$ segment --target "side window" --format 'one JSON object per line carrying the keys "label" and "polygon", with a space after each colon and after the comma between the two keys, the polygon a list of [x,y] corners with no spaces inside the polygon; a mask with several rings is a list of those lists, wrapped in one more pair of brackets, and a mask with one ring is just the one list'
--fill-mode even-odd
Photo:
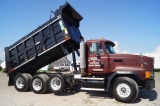
{"label": "side window", "polygon": [[94,43],[90,44],[90,54],[92,54],[97,53],[95,54],[103,55],[104,53],[102,46],[100,43]]}
{"label": "side window", "polygon": [[102,44],[97,44],[97,53],[101,55],[105,54],[104,53],[102,46]]}
{"label": "side window", "polygon": [[93,51],[92,44],[90,44],[90,54],[93,54]]}

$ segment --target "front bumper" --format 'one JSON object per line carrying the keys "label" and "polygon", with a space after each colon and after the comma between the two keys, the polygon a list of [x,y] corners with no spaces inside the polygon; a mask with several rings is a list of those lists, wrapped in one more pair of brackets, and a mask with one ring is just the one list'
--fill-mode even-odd
{"label": "front bumper", "polygon": [[145,81],[145,85],[146,89],[151,89],[155,88],[155,81],[156,80],[153,79]]}

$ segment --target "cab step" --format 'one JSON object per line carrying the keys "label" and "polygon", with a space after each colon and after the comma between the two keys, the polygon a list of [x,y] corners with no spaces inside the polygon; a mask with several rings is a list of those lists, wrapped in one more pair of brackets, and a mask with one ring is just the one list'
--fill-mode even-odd
{"label": "cab step", "polygon": [[105,89],[103,88],[89,88],[81,87],[81,90],[86,90],[99,91],[105,91]]}
{"label": "cab step", "polygon": [[83,80],[104,80],[106,78],[97,78],[85,77],[80,78]]}

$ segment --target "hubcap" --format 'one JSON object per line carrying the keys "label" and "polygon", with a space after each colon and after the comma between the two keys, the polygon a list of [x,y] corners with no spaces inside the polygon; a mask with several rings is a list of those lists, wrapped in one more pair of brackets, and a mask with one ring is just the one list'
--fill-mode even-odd
{"label": "hubcap", "polygon": [[42,86],[42,81],[39,79],[38,78],[34,79],[34,81],[32,83],[32,87],[33,85],[34,90],[38,91],[41,90]]}
{"label": "hubcap", "polygon": [[54,90],[59,90],[61,86],[61,80],[57,77],[53,77],[55,78],[52,78],[50,85],[51,83],[51,88]]}
{"label": "hubcap", "polygon": [[125,83],[122,83],[118,85],[116,89],[117,92],[119,96],[126,98],[127,97],[131,94],[131,90],[129,86]]}
{"label": "hubcap", "polygon": [[17,88],[22,89],[24,86],[24,79],[22,77],[18,77],[20,78],[17,78],[16,83]]}

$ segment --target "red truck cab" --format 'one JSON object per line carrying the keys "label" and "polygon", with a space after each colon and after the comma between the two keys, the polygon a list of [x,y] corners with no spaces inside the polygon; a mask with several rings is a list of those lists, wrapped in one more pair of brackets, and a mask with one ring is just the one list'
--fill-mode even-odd
{"label": "red truck cab", "polygon": [[[152,58],[140,55],[122,54],[116,54],[114,48],[115,44],[111,41],[102,39],[100,40],[89,40],[86,42],[88,54],[88,75],[106,75],[117,72],[123,73],[124,71],[130,73],[137,73],[142,79],[143,80],[150,79],[154,78],[154,71],[153,60]],[[149,77],[148,75],[149,73]]]}
{"label": "red truck cab", "polygon": [[[144,88],[151,89],[155,87],[154,72],[153,60],[152,58],[140,55],[122,54],[116,54],[114,50],[114,48],[115,44],[111,41],[102,39],[98,40],[90,40],[86,41],[87,58],[87,62],[86,75],[85,77],[104,78],[104,87],[105,87],[107,91],[112,89],[112,92],[116,100],[124,102],[130,102],[134,100],[138,95],[139,89],[139,87]],[[130,97],[128,94],[132,93],[131,92],[133,93],[134,97]],[[131,90],[126,90],[129,89]]]}

